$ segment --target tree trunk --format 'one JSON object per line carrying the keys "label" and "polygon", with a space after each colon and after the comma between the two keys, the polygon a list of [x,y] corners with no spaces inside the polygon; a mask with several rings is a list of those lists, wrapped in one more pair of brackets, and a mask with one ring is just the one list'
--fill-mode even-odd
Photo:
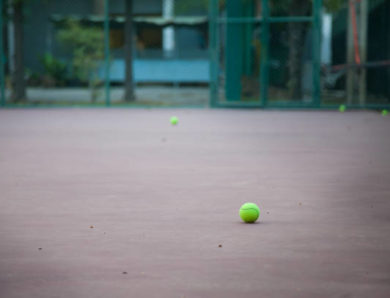
{"label": "tree trunk", "polygon": [[[290,99],[295,100],[301,100],[303,97],[302,89],[303,67],[302,63],[303,53],[306,33],[308,27],[308,23],[304,22],[288,22],[289,48],[289,53],[288,68],[289,72],[288,91],[288,95]],[[289,10],[289,16],[305,16],[309,13],[310,9],[310,1],[306,0],[293,0],[290,5]]]}
{"label": "tree trunk", "polygon": [[12,19],[14,27],[14,58],[13,56],[14,64],[14,70],[12,74],[12,89],[11,100],[15,102],[20,102],[26,100],[26,90],[25,73],[23,53],[23,1],[13,1],[13,14]]}
{"label": "tree trunk", "polygon": [[132,22],[133,12],[133,0],[125,0],[125,43],[124,47],[125,55],[125,65],[126,63],[125,70],[125,90],[124,101],[134,101],[135,99],[134,89],[133,72],[133,59],[132,55],[133,43],[133,26]]}

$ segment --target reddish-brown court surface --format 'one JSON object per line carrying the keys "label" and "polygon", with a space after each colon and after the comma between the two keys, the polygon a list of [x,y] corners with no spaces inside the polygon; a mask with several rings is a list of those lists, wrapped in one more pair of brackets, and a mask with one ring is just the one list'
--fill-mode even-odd
{"label": "reddish-brown court surface", "polygon": [[[226,110],[57,109],[36,109],[32,110],[1,110],[0,115],[0,298],[169,297],[281,297],[363,297],[390,297],[390,119],[375,112],[293,112]],[[237,212],[243,202],[255,202],[262,211],[257,224],[243,224]],[[179,124],[172,127],[168,119],[173,115],[179,116]]]}

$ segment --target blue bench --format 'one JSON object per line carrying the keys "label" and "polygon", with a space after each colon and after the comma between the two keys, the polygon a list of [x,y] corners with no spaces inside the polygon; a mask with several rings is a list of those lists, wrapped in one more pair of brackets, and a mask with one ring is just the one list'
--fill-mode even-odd
{"label": "blue bench", "polygon": [[[136,59],[133,64],[134,78],[134,82],[141,82],[162,83],[166,82],[173,83],[189,82],[200,83],[209,83],[209,61],[206,59],[190,59],[186,60],[180,59]],[[125,63],[123,59],[116,59],[111,62],[110,69],[110,82],[123,82],[125,78]],[[99,70],[99,75],[102,80],[104,77],[104,68],[103,64]]]}

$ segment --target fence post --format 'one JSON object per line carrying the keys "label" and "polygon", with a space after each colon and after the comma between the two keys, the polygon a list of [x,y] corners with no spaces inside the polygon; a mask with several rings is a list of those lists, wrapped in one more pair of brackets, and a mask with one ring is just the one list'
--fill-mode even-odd
{"label": "fence post", "polygon": [[[367,50],[368,40],[367,41],[368,28],[369,6],[368,0],[361,0],[360,3],[360,28],[359,30],[360,34],[360,38],[359,42],[361,63],[363,64],[367,62]],[[367,72],[366,68],[362,68],[359,77],[359,106],[364,107],[366,103],[367,91]]]}
{"label": "fence post", "polygon": [[261,44],[261,56],[260,83],[260,87],[261,101],[263,106],[267,106],[268,100],[268,94],[269,74],[269,70],[268,66],[269,62],[269,30],[270,32],[269,19],[270,15],[269,8],[269,0],[262,0],[262,15],[263,23],[262,21]]}
{"label": "fence post", "polygon": [[312,79],[313,89],[312,87],[313,92],[312,97],[313,95],[313,106],[319,108],[321,105],[321,90],[320,73],[321,47],[321,18],[322,0],[314,0],[312,13],[313,15],[313,27],[312,50],[312,56],[313,70],[312,75],[313,75]]}
{"label": "fence post", "polygon": [[105,82],[105,102],[106,106],[110,106],[110,46],[109,29],[110,31],[109,24],[109,0],[105,0],[104,5],[104,16],[105,14],[104,23],[104,47],[105,51],[104,55],[105,59],[104,64],[105,62],[105,76],[104,74]]}
{"label": "fence post", "polygon": [[5,106],[5,81],[4,60],[5,56],[4,51],[4,47],[3,40],[4,42],[3,33],[3,0],[0,0],[0,98],[0,104],[1,106]]}
{"label": "fence post", "polygon": [[217,22],[218,14],[218,0],[210,0],[209,3],[209,60],[210,66],[209,64],[210,94],[210,101],[209,103],[211,107],[216,107],[218,99],[218,70],[219,66],[218,55],[218,40],[217,36],[218,32]]}

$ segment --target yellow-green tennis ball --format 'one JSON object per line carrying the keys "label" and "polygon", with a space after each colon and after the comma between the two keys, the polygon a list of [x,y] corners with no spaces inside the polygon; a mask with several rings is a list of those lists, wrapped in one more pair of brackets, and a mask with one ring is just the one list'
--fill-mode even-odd
{"label": "yellow-green tennis ball", "polygon": [[256,204],[252,203],[246,203],[241,206],[239,213],[242,220],[247,223],[254,223],[258,218],[260,214],[260,210],[258,206]]}
{"label": "yellow-green tennis ball", "polygon": [[387,116],[388,112],[385,108],[384,111],[383,109],[381,114],[383,115],[381,116]]}
{"label": "yellow-green tennis ball", "polygon": [[340,104],[339,109],[340,112],[344,112],[346,110],[346,106],[345,105],[341,105]]}
{"label": "yellow-green tennis ball", "polygon": [[173,115],[170,119],[170,121],[172,125],[176,125],[178,122],[178,118],[174,116]]}

